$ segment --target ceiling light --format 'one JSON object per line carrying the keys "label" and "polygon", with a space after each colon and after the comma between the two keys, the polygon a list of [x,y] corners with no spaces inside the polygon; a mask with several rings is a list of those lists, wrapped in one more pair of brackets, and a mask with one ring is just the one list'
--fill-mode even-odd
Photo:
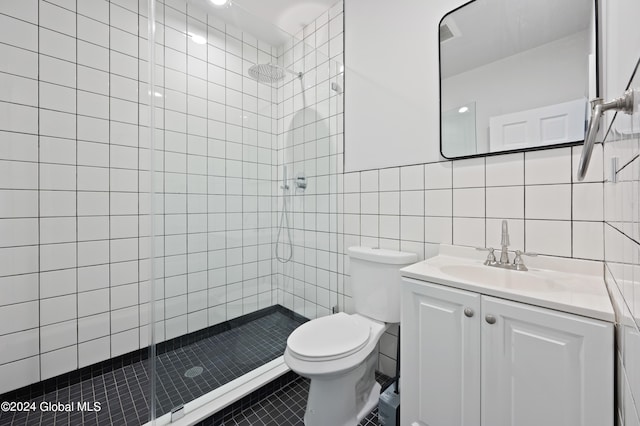
{"label": "ceiling light", "polygon": [[468,107],[464,106],[462,107],[457,111],[460,113],[464,113],[468,111],[469,109]]}
{"label": "ceiling light", "polygon": [[230,1],[228,0],[210,0],[213,5],[219,7],[225,6]]}

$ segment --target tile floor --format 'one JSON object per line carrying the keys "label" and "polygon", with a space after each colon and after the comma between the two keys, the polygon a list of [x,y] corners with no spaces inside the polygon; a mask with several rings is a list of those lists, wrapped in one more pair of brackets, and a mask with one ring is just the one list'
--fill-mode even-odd
{"label": "tile floor", "polygon": [[[309,388],[309,379],[299,377],[293,381],[262,400],[236,413],[221,419],[210,418],[198,424],[198,426],[304,426],[303,420]],[[359,426],[379,426],[378,417],[376,408],[360,422]],[[391,378],[376,372],[376,379],[385,389],[391,382]]]}
{"label": "tile floor", "polygon": [[[288,335],[303,321],[278,310],[247,323],[182,347],[175,348],[158,355],[157,372],[159,378],[157,386],[157,407],[159,415],[169,412],[172,408],[198,397],[281,355],[284,351]],[[126,365],[105,367],[102,371],[75,379],[61,378],[59,382],[42,386],[34,385],[0,396],[0,400],[25,401],[35,402],[36,409],[15,413],[0,413],[0,426],[37,425],[111,425],[124,426],[145,424],[149,419],[149,359],[143,359]],[[53,403],[99,402],[102,410],[95,412],[43,412],[39,407],[42,402]]]}

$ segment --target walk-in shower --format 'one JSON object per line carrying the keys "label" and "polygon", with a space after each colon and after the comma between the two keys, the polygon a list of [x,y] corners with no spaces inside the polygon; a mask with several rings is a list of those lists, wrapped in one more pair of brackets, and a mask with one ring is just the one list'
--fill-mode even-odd
{"label": "walk-in shower", "polygon": [[[0,424],[90,424],[139,425],[154,419],[159,426],[181,417],[202,419],[288,372],[281,358],[289,333],[306,319],[330,313],[344,291],[339,272],[337,178],[342,162],[342,97],[329,89],[341,76],[341,6],[314,16],[298,38],[247,12],[250,0],[239,0],[222,9],[210,7],[208,0],[92,1],[6,0],[0,3],[0,26],[11,30],[0,33],[0,231],[0,388],[2,400],[35,404],[36,410],[0,413]],[[306,176],[307,190],[294,190],[294,180],[288,195],[280,188],[285,165],[292,176]],[[95,410],[42,411],[39,404],[89,403]],[[286,217],[287,253],[276,250],[282,214]]]}

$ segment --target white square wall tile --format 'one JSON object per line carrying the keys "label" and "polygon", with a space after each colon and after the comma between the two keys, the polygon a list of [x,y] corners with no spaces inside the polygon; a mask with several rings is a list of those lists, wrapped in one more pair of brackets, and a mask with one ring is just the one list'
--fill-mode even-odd
{"label": "white square wall tile", "polygon": [[129,307],[129,308],[113,310],[111,312],[111,335],[119,332],[136,328],[136,330],[139,325],[139,313],[138,306]]}
{"label": "white square wall tile", "polygon": [[443,189],[452,187],[452,162],[440,162],[436,163],[425,164],[425,181],[424,185],[425,189]]}
{"label": "white square wall tile", "polygon": [[13,217],[38,217],[38,191],[26,191],[0,190],[0,217],[6,218]]}
{"label": "white square wall tile", "polygon": [[525,155],[525,185],[540,184],[548,184],[571,183],[571,148],[560,148],[526,152]]}
{"label": "white square wall tile", "polygon": [[102,338],[85,342],[78,345],[78,357],[79,363],[78,367],[82,368],[110,358],[110,337],[107,336]]}
{"label": "white square wall tile", "polygon": [[379,191],[400,191],[400,169],[398,168],[379,169]]}
{"label": "white square wall tile", "polygon": [[61,349],[50,352],[44,353],[41,356],[41,365],[42,369],[41,378],[43,380],[77,369],[77,346],[74,345]]}
{"label": "white square wall tile", "polygon": [[39,299],[38,298],[38,274],[34,273],[0,278],[0,305],[10,305]]}
{"label": "white square wall tile", "polygon": [[51,324],[76,318],[76,294],[44,299],[40,300],[40,324],[43,325]]}
{"label": "white square wall tile", "polygon": [[79,293],[77,297],[78,311],[78,317],[88,316],[109,311],[109,289],[102,289],[93,291]]}
{"label": "white square wall tile", "polygon": [[525,223],[526,246],[524,251],[547,255],[553,255],[571,257],[571,221],[535,220],[526,220]]}
{"label": "white square wall tile", "polygon": [[401,228],[401,234],[400,236],[401,240],[420,242],[424,242],[424,218],[421,216],[401,216],[400,220]]}
{"label": "white square wall tile", "polygon": [[34,218],[30,219],[15,218],[17,219],[0,219],[0,247],[9,247],[23,245],[31,245],[38,244],[38,238],[37,225],[38,219]]}
{"label": "white square wall tile", "polygon": [[573,250],[572,257],[596,260],[603,260],[604,256],[603,250],[604,248],[604,231],[602,222],[583,222],[576,221],[572,222],[573,244]]}
{"label": "white square wall tile", "polygon": [[361,173],[361,192],[373,192],[378,191],[378,170],[374,170],[370,171],[365,171]]}
{"label": "white square wall tile", "polygon": [[0,13],[16,18],[36,24],[38,19],[38,0],[23,0],[18,2],[0,2]]}
{"label": "white square wall tile", "polygon": [[380,226],[380,237],[384,238],[395,239],[399,239],[400,227],[400,217],[398,216],[381,215],[379,218]]}
{"label": "white square wall tile", "polygon": [[48,244],[40,246],[40,270],[43,271],[61,269],[71,268],[76,266],[76,243],[66,243],[64,244]]}
{"label": "white square wall tile", "polygon": [[[166,338],[170,339],[187,333],[188,331],[187,315],[182,315],[173,318],[167,319],[165,327],[166,331]],[[236,304],[237,311],[235,312],[235,316],[238,316],[242,314],[242,309],[241,300],[238,300]]]}
{"label": "white square wall tile", "polygon": [[602,221],[604,216],[604,208],[603,204],[604,198],[604,183],[581,183],[573,185],[573,220]]}
{"label": "white square wall tile", "polygon": [[398,215],[400,212],[400,192],[396,191],[392,191],[388,192],[379,192],[379,213],[387,215]]}
{"label": "white square wall tile", "polygon": [[420,190],[424,189],[424,165],[415,165],[413,166],[408,166],[400,168],[400,178],[401,190],[405,191],[410,190]]}
{"label": "white square wall tile", "polygon": [[110,301],[111,299],[111,310],[137,305],[138,301],[138,292],[139,288],[137,282],[132,284],[122,285],[111,288]]}
{"label": "white square wall tile", "polygon": [[40,337],[41,347],[40,345],[41,352],[48,352],[57,349],[76,344],[77,342],[77,321],[75,320],[58,323],[46,326],[40,328]]}
{"label": "white square wall tile", "polygon": [[76,281],[76,271],[75,267],[70,269],[66,269],[44,272],[40,272],[40,299],[48,298],[73,294],[77,292]]}
{"label": "white square wall tile", "polygon": [[29,357],[34,356],[39,354],[39,331],[37,328],[16,333],[8,334],[0,336],[0,365],[6,363]]}
{"label": "white square wall tile", "polygon": [[344,193],[353,193],[360,192],[360,175],[359,171],[354,173],[348,173],[344,174]]}
{"label": "white square wall tile", "polygon": [[452,176],[452,183],[454,188],[481,187],[485,185],[485,158],[473,158],[471,159],[459,160],[452,162],[452,167],[453,171]]}
{"label": "white square wall tile", "polygon": [[138,328],[137,328],[119,333],[113,334],[111,336],[111,356],[114,357],[139,349],[139,333]]}
{"label": "white square wall tile", "polygon": [[110,312],[106,312],[101,314],[86,317],[78,319],[78,341],[83,342],[110,335]]}
{"label": "white square wall tile", "polygon": [[4,15],[0,15],[0,37],[3,41],[3,42],[14,46],[33,51],[38,51],[38,26]]}
{"label": "white square wall tile", "polygon": [[453,193],[451,189],[439,189],[435,190],[425,190],[425,216],[451,216],[453,211]]}
{"label": "white square wall tile", "polygon": [[478,247],[485,247],[485,218],[453,218],[453,244],[460,245]]}
{"label": "white square wall tile", "polygon": [[371,214],[373,215],[378,214],[379,210],[378,205],[379,200],[378,199],[379,193],[375,192],[369,193],[361,193],[360,200],[360,207],[362,214]]}
{"label": "white square wall tile", "polygon": [[540,219],[567,220],[571,220],[571,184],[563,185],[534,185],[525,187],[525,217],[528,219]]}
{"label": "white square wall tile", "polygon": [[401,215],[424,216],[424,191],[421,190],[411,191],[401,191],[401,197],[400,201],[401,211]]}
{"label": "white square wall tile", "polygon": [[38,246],[26,246],[22,247],[0,248],[0,270],[4,276],[5,276],[36,272],[38,269]]}
{"label": "white square wall tile", "polygon": [[453,224],[453,219],[450,217],[425,217],[425,242],[440,244],[452,244]]}
{"label": "white square wall tile", "polygon": [[67,217],[65,218],[40,218],[40,244],[62,243],[76,241],[76,217]]}
{"label": "white square wall tile", "polygon": [[0,335],[6,334],[29,329],[35,328],[39,326],[39,313],[38,300],[29,302],[16,304],[0,307]]}
{"label": "white square wall tile", "polygon": [[0,161],[0,185],[5,189],[38,189],[38,167],[36,163],[21,162],[13,161]]}
{"label": "white square wall tile", "polygon": [[487,217],[500,218],[524,218],[524,186],[515,186],[511,187],[487,187],[486,192],[486,213]]}
{"label": "white square wall tile", "polygon": [[486,186],[499,186],[524,185],[524,153],[515,153],[511,154],[491,156],[486,158]]}
{"label": "white square wall tile", "polygon": [[485,188],[466,188],[464,189],[453,189],[453,216],[462,217],[485,217]]}
{"label": "white square wall tile", "polygon": [[40,381],[40,355],[9,363],[0,365],[0,392],[2,393],[28,385]]}

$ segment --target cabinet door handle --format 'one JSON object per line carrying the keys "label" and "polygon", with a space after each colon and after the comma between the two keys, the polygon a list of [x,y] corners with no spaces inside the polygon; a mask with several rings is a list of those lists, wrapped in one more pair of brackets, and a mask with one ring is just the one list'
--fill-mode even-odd
{"label": "cabinet door handle", "polygon": [[496,323],[496,319],[495,316],[491,315],[486,315],[485,319],[487,323],[491,324],[495,324]]}
{"label": "cabinet door handle", "polygon": [[468,307],[464,309],[464,315],[470,318],[474,316],[474,310]]}

